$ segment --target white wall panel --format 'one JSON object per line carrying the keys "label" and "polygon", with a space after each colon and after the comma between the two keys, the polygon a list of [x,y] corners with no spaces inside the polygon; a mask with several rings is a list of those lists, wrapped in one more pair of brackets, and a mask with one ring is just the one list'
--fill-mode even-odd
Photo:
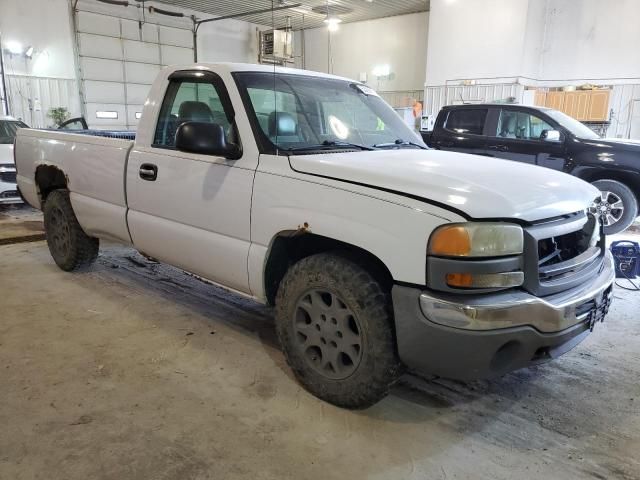
{"label": "white wall panel", "polygon": [[123,40],[125,57],[125,60],[129,61],[154,64],[158,65],[160,62],[158,46],[156,44],[127,40]]}
{"label": "white wall panel", "polygon": [[166,66],[167,65],[182,65],[186,64],[193,63],[193,49],[163,45],[161,47],[162,64]]}
{"label": "white wall panel", "polygon": [[99,35],[105,35],[118,37],[120,34],[120,28],[119,19],[114,17],[91,13],[85,12],[78,12],[78,31],[88,33]]}
{"label": "white wall panel", "polygon": [[127,103],[136,104],[143,104],[146,100],[146,98],[150,89],[150,85],[141,85],[128,83],[126,85],[127,99]]}
{"label": "white wall panel", "polygon": [[[137,125],[136,113],[141,112],[151,85],[160,69],[161,64],[174,63],[189,63],[193,61],[192,39],[189,20],[184,20],[185,28],[178,28],[179,22],[174,22],[171,27],[147,22],[139,22],[132,18],[121,18],[114,8],[112,12],[90,12],[80,11],[77,16],[78,38],[81,76],[88,124],[92,128],[130,129]],[[96,116],[97,111],[117,112],[117,119],[101,119]],[[125,16],[132,11],[128,10],[121,15]],[[90,3],[91,8],[96,6]]]}
{"label": "white wall panel", "polygon": [[67,108],[71,117],[76,117],[82,114],[78,95],[78,87],[76,81],[70,79],[50,78],[7,74],[7,91],[9,95],[9,104],[12,115],[24,121],[30,126],[36,128],[44,128],[52,125],[53,121],[46,116],[50,108],[63,107]]}
{"label": "white wall panel", "polygon": [[125,103],[125,99],[124,95],[125,91],[123,83],[86,80],[84,82],[84,87],[85,101],[88,102],[116,103]]}
{"label": "white wall panel", "polygon": [[141,30],[138,22],[129,20],[121,19],[122,29],[122,38],[154,43],[158,43],[158,26],[154,24],[144,23],[143,22]]}
{"label": "white wall panel", "polygon": [[80,56],[89,56],[99,58],[122,60],[122,48],[121,41],[117,38],[81,33],[78,34],[79,40],[79,52]]}
{"label": "white wall panel", "polygon": [[125,64],[126,78],[127,82],[132,83],[144,84],[151,85],[160,69],[160,66],[146,64],[127,62]]}
{"label": "white wall panel", "polygon": [[124,80],[122,65],[122,61],[112,60],[107,60],[89,57],[84,57],[80,59],[81,70],[83,73],[83,77],[87,80],[98,80],[123,82]]}
{"label": "white wall panel", "polygon": [[179,46],[187,48],[192,48],[193,44],[193,39],[192,32],[186,30],[163,26],[159,26],[159,33],[160,43],[167,45]]}

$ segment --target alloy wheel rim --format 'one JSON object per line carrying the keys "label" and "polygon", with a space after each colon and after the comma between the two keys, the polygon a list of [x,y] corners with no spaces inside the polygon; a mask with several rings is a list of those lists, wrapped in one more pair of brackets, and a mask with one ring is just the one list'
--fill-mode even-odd
{"label": "alloy wheel rim", "polygon": [[362,358],[362,331],[354,313],[338,295],[325,289],[311,289],[300,298],[296,305],[293,321],[295,342],[309,366],[322,375],[330,379],[339,380],[345,379],[354,373],[358,367]]}
{"label": "alloy wheel rim", "polygon": [[601,218],[604,225],[606,226],[610,226],[620,221],[624,213],[624,203],[618,195],[609,191],[600,191],[600,198],[596,199],[590,209],[591,213]]}

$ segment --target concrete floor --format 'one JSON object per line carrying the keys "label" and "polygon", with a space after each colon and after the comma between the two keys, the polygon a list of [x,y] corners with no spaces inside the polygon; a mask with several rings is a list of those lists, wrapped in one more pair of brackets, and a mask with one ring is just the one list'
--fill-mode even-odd
{"label": "concrete floor", "polygon": [[438,380],[428,381],[408,376],[376,407],[360,412],[344,411],[315,399],[298,386],[285,364],[274,335],[271,311],[161,264],[152,263],[128,248],[106,245],[94,269],[82,274],[63,273],[54,264],[43,241],[0,245],[0,479],[334,479],[474,479],[549,478],[640,479],[640,294],[617,289],[611,314],[586,341],[559,361],[510,374],[499,380],[467,383]]}

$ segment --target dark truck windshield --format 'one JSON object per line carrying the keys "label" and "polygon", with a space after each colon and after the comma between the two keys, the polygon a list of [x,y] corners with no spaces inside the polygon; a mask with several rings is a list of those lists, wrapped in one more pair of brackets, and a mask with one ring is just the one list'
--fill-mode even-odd
{"label": "dark truck windshield", "polygon": [[13,144],[15,139],[17,129],[22,128],[28,128],[27,125],[22,122],[14,120],[0,120],[0,144]]}
{"label": "dark truck windshield", "polygon": [[234,76],[254,124],[258,125],[263,142],[272,148],[291,153],[300,153],[331,149],[355,149],[368,150],[380,148],[426,148],[423,142],[383,100],[371,89],[363,85],[341,80],[291,74],[276,74],[265,72],[236,72]]}
{"label": "dark truck windshield", "polygon": [[595,140],[601,138],[589,128],[580,122],[562,112],[555,110],[545,110],[545,113],[578,138],[590,140]]}

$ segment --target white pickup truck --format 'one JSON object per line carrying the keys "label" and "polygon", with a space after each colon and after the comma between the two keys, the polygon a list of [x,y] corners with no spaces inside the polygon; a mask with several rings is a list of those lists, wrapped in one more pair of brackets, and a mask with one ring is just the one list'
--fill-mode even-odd
{"label": "white pickup truck", "polygon": [[404,369],[463,380],[493,377],[558,356],[583,340],[608,311],[614,274],[599,222],[587,210],[599,193],[596,188],[570,175],[507,161],[428,149],[373,90],[355,81],[314,72],[241,64],[201,64],[162,70],[145,103],[135,141],[53,131],[19,130],[16,145],[18,185],[28,203],[43,210],[49,251],[60,268],[69,272],[94,262],[102,238],[130,244],[143,253],[275,307],[276,327],[287,361],[304,387],[320,398],[343,407],[361,408],[379,401]]}

